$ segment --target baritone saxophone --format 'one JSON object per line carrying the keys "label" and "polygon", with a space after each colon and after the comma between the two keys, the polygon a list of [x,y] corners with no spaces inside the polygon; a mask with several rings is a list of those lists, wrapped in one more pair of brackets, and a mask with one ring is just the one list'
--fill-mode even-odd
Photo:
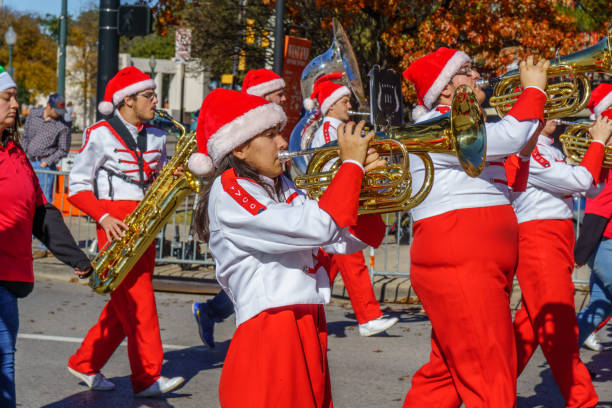
{"label": "baritone saxophone", "polygon": [[[174,119],[164,111],[156,110],[156,114],[170,121],[179,129],[181,134],[178,139],[174,156],[164,167],[147,192],[142,200],[132,213],[128,215],[124,221],[128,228],[120,240],[109,241],[92,262],[93,271],[88,284],[96,293],[103,294],[111,292],[116,289],[148,248],[160,230],[168,221],[176,209],[189,194],[200,192],[201,183],[197,177],[187,170],[187,163],[189,158],[197,149],[197,145],[195,132],[186,133],[185,127]],[[184,174],[178,177],[173,174],[182,166]]]}

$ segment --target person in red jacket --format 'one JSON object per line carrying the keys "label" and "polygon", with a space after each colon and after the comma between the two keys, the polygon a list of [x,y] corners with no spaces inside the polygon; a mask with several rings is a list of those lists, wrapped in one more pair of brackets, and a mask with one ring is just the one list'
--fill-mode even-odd
{"label": "person in red jacket", "polygon": [[[108,119],[98,122],[85,130],[81,149],[75,159],[70,175],[70,202],[97,221],[97,237],[100,250],[111,240],[120,239],[127,227],[122,220],[135,209],[166,161],[165,134],[162,130],[144,123],[154,118],[157,99],[154,80],[134,67],[127,67],[118,72],[107,84],[104,101],[98,107],[101,113],[112,116]],[[157,396],[173,390],[185,381],[182,377],[167,378],[161,375],[163,352],[152,281],[155,259],[155,247],[152,243],[122,282],[110,295],[110,300],[103,309],[97,323],[90,329],[81,346],[69,359],[68,370],[93,390],[112,390],[116,386],[99,372],[123,340],[127,337],[132,387],[136,397]]]}
{"label": "person in red jacket", "polygon": [[17,86],[8,73],[0,65],[0,264],[0,407],[16,408],[15,377],[15,365],[14,358],[19,321],[17,300],[26,296],[33,290],[34,282],[32,251],[32,235],[39,239],[59,260],[74,267],[76,275],[83,279],[91,272],[91,265],[86,255],[79,249],[64,222],[61,214],[57,208],[47,202],[39,183],[38,179],[19,142],[18,119]]}

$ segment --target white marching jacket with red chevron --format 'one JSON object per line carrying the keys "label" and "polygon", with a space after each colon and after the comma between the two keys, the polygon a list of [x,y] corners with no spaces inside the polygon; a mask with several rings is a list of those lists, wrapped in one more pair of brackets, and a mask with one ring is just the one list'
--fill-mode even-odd
{"label": "white marching jacket with red chevron", "polygon": [[328,142],[337,140],[337,129],[339,125],[343,123],[341,120],[327,116],[323,120],[322,125],[316,130],[315,134],[311,143],[311,147],[314,148],[322,146]]}
{"label": "white marching jacket with red chevron", "polygon": [[[369,244],[377,246],[384,234],[384,225],[378,216],[356,217],[357,207],[355,199],[354,212],[358,230],[360,223],[362,235],[349,226],[341,228],[336,220],[338,216],[321,208],[323,199],[319,202],[309,199],[286,178],[282,177],[283,200],[279,202],[272,199],[262,186],[252,180],[237,177],[231,168],[215,179],[210,192],[208,209],[210,234],[209,247],[215,260],[217,280],[232,300],[235,307],[237,325],[270,308],[299,304],[327,304],[330,298],[330,286],[323,255],[329,257],[326,253],[352,253],[363,249]],[[344,163],[339,171],[354,178],[359,177],[354,187],[358,192],[363,172],[356,164]],[[344,187],[338,183],[336,197],[342,196]],[[376,242],[370,242],[363,236],[376,235]],[[380,224],[362,223],[368,217]],[[272,184],[273,180],[262,177],[262,182]],[[339,214],[345,214],[345,210],[341,208]],[[362,240],[352,234],[358,234]]]}
{"label": "white marching jacket with red chevron", "polygon": [[[134,181],[139,181],[140,177],[138,169],[137,158],[127,147],[121,138],[110,126],[107,121],[100,121],[85,130],[83,136],[83,143],[79,152],[76,156],[70,173],[69,188],[71,197],[84,192],[93,192],[96,182],[98,191],[98,199],[105,200],[131,200],[140,201],[144,196],[142,189],[136,184],[131,183],[117,177],[111,177],[109,182],[109,173],[101,168],[108,169],[119,174],[124,174]],[[160,171],[167,160],[166,155],[166,136],[164,131],[156,127],[144,124],[147,130],[147,149],[144,154],[144,175],[145,181],[151,181]],[[117,113],[136,141],[138,132],[136,127],[124,121]]]}
{"label": "white marching jacket with red chevron", "polygon": [[[543,109],[546,96],[542,90],[532,87],[525,89],[509,113],[500,121],[493,123],[486,123],[487,140],[486,165],[480,176],[473,179],[465,173],[454,155],[435,153],[430,154],[434,165],[434,182],[430,193],[421,204],[410,210],[414,221],[434,216],[458,209],[485,207],[510,204],[507,191],[503,166],[490,166],[489,162],[501,162],[508,156],[518,152],[543,123]],[[423,184],[424,176],[424,167],[422,161],[417,157],[411,154],[410,169],[413,179],[413,192]],[[418,118],[417,123],[440,116],[446,107],[435,108]]]}
{"label": "white marching jacket with red chevron", "polygon": [[588,197],[594,197],[602,190],[603,184],[597,185],[603,157],[604,146],[600,143],[593,143],[580,165],[570,165],[565,162],[565,156],[560,150],[553,146],[553,140],[546,136],[540,135],[530,161],[529,176],[526,191],[518,194],[514,198],[513,204],[519,223],[535,220],[550,219],[569,219],[573,217],[573,194],[584,194]]}

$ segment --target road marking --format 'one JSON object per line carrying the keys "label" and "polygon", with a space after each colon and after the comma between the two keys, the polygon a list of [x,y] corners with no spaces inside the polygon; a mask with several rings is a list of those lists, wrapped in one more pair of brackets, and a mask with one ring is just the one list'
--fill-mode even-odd
{"label": "road marking", "polygon": [[[73,343],[81,343],[85,339],[76,337],[54,336],[49,335],[33,334],[19,333],[17,338],[26,339],[38,340],[51,341],[66,342]],[[188,346],[174,345],[166,344],[162,344],[162,347],[165,349],[177,350],[189,348]],[[125,340],[120,344],[123,346],[127,346],[127,342]]]}

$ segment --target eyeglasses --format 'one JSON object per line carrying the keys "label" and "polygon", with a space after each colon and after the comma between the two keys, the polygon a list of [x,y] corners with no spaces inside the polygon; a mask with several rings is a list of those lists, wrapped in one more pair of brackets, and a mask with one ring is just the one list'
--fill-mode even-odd
{"label": "eyeglasses", "polygon": [[475,71],[473,67],[471,66],[465,66],[461,68],[454,74],[457,75],[462,75],[469,76]]}
{"label": "eyeglasses", "polygon": [[157,93],[153,92],[147,92],[145,93],[135,95],[137,96],[141,96],[147,99],[151,100],[157,97]]}

